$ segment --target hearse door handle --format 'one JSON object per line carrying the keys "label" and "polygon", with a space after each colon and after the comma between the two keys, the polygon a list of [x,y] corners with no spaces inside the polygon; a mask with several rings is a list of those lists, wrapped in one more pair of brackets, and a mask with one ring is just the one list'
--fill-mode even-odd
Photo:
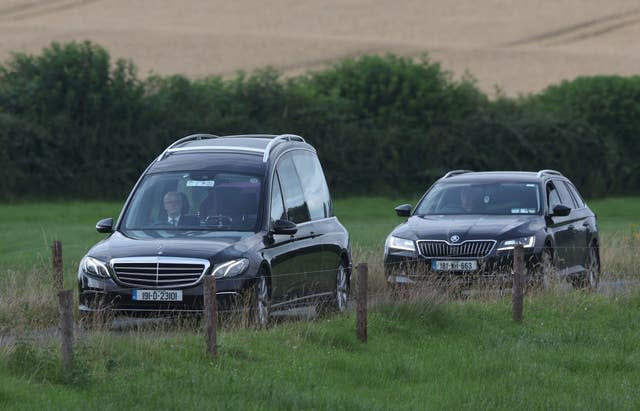
{"label": "hearse door handle", "polygon": [[568,226],[568,230],[574,231],[575,229],[574,225],[572,224]]}

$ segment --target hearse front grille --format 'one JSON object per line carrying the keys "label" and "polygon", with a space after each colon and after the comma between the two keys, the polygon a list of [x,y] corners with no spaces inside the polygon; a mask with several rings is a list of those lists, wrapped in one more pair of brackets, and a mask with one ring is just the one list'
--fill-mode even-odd
{"label": "hearse front grille", "polygon": [[121,283],[128,286],[144,288],[182,288],[192,286],[198,283],[210,265],[209,260],[188,258],[157,256],[159,257],[137,257],[112,259],[111,262],[116,279]]}
{"label": "hearse front grille", "polygon": [[437,240],[421,240],[417,242],[419,253],[423,256],[429,258],[447,257],[460,258],[480,258],[489,254],[497,241],[494,240],[471,240],[465,241],[459,244],[452,244],[445,241]]}

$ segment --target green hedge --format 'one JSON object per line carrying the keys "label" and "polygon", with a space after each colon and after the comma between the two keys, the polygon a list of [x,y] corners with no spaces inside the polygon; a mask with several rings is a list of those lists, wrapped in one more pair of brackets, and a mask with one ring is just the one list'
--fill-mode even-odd
{"label": "green hedge", "polygon": [[640,193],[640,145],[634,134],[640,125],[640,78],[609,77],[579,78],[525,98],[491,101],[478,90],[471,79],[456,80],[425,56],[418,61],[392,56],[367,56],[342,61],[326,70],[286,80],[270,68],[226,80],[216,76],[194,81],[181,76],[138,78],[134,64],[123,61],[111,62],[109,55],[101,46],[87,43],[53,44],[39,55],[17,54],[0,68],[0,162],[4,170],[0,185],[0,200],[35,198],[123,198],[144,168],[167,144],[194,131],[222,134],[294,132],[305,136],[318,150],[334,194],[417,194],[449,169],[514,170],[558,169],[571,177],[586,196]]}

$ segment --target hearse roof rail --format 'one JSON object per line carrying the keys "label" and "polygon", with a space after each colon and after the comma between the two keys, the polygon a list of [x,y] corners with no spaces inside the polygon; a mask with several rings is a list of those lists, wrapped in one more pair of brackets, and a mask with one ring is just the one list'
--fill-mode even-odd
{"label": "hearse roof rail", "polygon": [[192,141],[198,140],[211,139],[220,138],[219,136],[210,134],[202,133],[195,134],[189,135],[178,140],[173,143],[164,150],[162,154],[158,157],[157,161],[159,161],[166,157],[167,154],[173,149],[179,145]]}
{"label": "hearse roof rail", "polygon": [[302,137],[297,135],[291,134],[282,134],[275,137],[269,142],[264,151],[263,162],[267,162],[268,161],[271,150],[278,144],[285,141],[293,141],[306,142]]}
{"label": "hearse roof rail", "polygon": [[443,179],[462,174],[473,172],[472,170],[466,170],[460,169],[458,170],[452,170],[446,173],[442,178]]}

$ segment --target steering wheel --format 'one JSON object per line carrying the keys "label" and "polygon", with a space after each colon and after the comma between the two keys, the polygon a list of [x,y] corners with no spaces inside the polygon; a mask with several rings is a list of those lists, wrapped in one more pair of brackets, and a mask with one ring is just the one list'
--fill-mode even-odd
{"label": "steering wheel", "polygon": [[207,216],[204,221],[204,225],[211,226],[218,228],[223,228],[230,227],[233,222],[233,218],[229,216],[223,215],[216,215],[212,216]]}
{"label": "steering wheel", "polygon": [[459,206],[455,206],[451,205],[452,206],[444,206],[437,210],[437,213],[446,214],[464,214],[467,212],[466,211],[463,207]]}
{"label": "steering wheel", "polygon": [[157,220],[149,223],[149,226],[155,229],[170,229],[175,227],[168,223],[168,221],[161,220]]}

